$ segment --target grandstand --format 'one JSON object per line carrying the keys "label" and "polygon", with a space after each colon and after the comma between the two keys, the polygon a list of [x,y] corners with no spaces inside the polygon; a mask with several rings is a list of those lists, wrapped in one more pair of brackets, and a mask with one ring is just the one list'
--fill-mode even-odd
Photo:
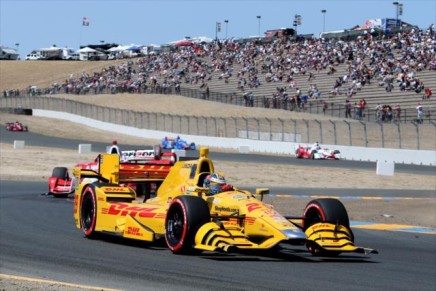
{"label": "grandstand", "polygon": [[[372,116],[369,120],[374,120],[376,113],[375,109],[378,104],[394,106],[399,103],[403,113],[402,120],[407,121],[412,120],[415,116],[417,102],[420,102],[430,112],[436,115],[436,98],[432,98],[423,100],[424,90],[418,93],[413,90],[400,91],[399,86],[394,86],[393,92],[386,92],[385,85],[381,86],[379,80],[371,80],[369,84],[367,83],[359,89],[351,97],[347,96],[347,88],[351,85],[351,81],[343,84],[340,94],[332,94],[333,89],[336,79],[341,78],[348,73],[348,65],[345,63],[335,65],[336,72],[332,74],[327,74],[327,70],[318,71],[314,70],[308,71],[304,74],[294,74],[293,78],[297,85],[295,88],[290,88],[287,80],[266,82],[266,73],[259,74],[259,78],[261,83],[259,87],[245,88],[242,92],[238,87],[238,77],[233,76],[226,79],[220,78],[221,72],[213,72],[210,79],[206,82],[211,93],[217,92],[232,95],[243,100],[244,93],[252,92],[256,99],[256,106],[265,106],[265,99],[267,99],[270,108],[285,109],[282,101],[276,106],[272,105],[273,94],[277,93],[277,88],[286,88],[286,92],[291,96],[296,94],[296,87],[302,91],[302,95],[306,95],[311,85],[315,84],[321,93],[320,97],[314,99],[309,97],[309,102],[312,107],[310,112],[317,112],[321,114],[330,114],[329,110],[336,109],[335,116],[345,116],[344,111],[345,100],[349,99],[352,103],[357,102],[362,98],[366,100],[368,109]],[[425,86],[434,90],[436,87],[436,70],[423,70],[416,73],[416,78],[420,80]],[[182,83],[183,87],[200,90],[200,84]],[[239,71],[243,69],[241,65],[234,64],[233,71]],[[426,114],[428,120],[436,120],[436,116]],[[313,80],[309,81],[309,73],[313,74]],[[327,103],[327,111],[321,110],[325,105]],[[260,65],[256,69],[261,70]]]}
{"label": "grandstand", "polygon": [[[376,105],[388,105],[392,108],[399,105],[402,110],[399,121],[408,122],[416,120],[416,106],[419,101],[424,109],[424,122],[432,122],[436,120],[436,98],[423,99],[425,88],[436,89],[435,31],[406,31],[387,38],[383,36],[375,40],[369,35],[349,41],[337,40],[305,39],[298,41],[294,39],[274,39],[270,41],[238,43],[232,42],[199,44],[186,47],[175,47],[170,51],[160,54],[125,60],[125,64],[119,64],[105,68],[98,72],[90,72],[66,83],[58,79],[56,86],[41,90],[40,94],[54,94],[58,93],[89,94],[129,92],[134,93],[175,93],[187,96],[248,106],[265,107],[275,109],[303,111],[340,117],[345,117],[345,103],[348,98],[353,106],[363,99],[367,102],[361,119],[367,121],[377,121]],[[396,80],[401,72],[414,75],[408,79],[411,83],[416,82],[422,89],[416,94],[414,86],[410,84],[402,91]],[[301,105],[293,108],[290,101],[295,95],[300,95]],[[387,83],[392,83],[392,90],[386,91]],[[338,90],[333,89],[339,80],[341,81]],[[309,89],[316,85],[316,89],[309,93]],[[254,99],[249,102],[250,94]],[[390,73],[390,81],[386,80]]]}

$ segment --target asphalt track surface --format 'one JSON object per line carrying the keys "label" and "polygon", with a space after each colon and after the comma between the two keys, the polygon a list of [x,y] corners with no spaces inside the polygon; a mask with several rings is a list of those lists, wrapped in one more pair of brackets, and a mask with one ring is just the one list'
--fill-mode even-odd
{"label": "asphalt track surface", "polygon": [[[95,240],[86,239],[81,231],[75,228],[72,213],[72,198],[62,199],[39,195],[47,190],[46,183],[30,182],[0,181],[0,252],[1,258],[0,273],[93,286],[100,289],[143,290],[436,290],[436,235],[408,232],[391,232],[361,229],[353,229],[357,245],[374,248],[379,251],[379,255],[341,254],[338,258],[313,257],[302,247],[284,246],[280,251],[268,253],[229,254],[207,253],[197,256],[173,255],[162,243],[150,244],[122,239],[112,236],[104,236]],[[78,142],[40,136],[30,133],[26,138],[26,144],[31,145],[64,147],[77,149]],[[228,157],[233,160],[237,157],[255,158],[260,162],[274,162],[276,157],[266,156],[237,155]],[[92,143],[95,150],[104,149],[106,145]],[[7,142],[8,137],[1,132],[1,142]],[[347,167],[360,166],[355,162],[348,162]],[[424,197],[431,194],[421,191],[416,192]],[[293,161],[309,163],[314,161],[304,161],[293,159]],[[429,167],[428,174],[432,173],[433,169]],[[282,156],[278,161],[284,161]]]}

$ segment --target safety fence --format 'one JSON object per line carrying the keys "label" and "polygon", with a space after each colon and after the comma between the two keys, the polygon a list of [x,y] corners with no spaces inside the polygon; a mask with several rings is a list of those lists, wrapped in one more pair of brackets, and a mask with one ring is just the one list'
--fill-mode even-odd
{"label": "safety fence", "polygon": [[257,117],[247,118],[238,116],[226,117],[193,116],[129,110],[103,106],[54,97],[34,96],[30,97],[16,97],[0,98],[0,108],[20,108],[39,109],[65,112],[104,122],[144,129],[163,131],[178,134],[185,134],[203,136],[223,137],[270,141],[293,142],[308,144],[317,141],[323,144],[383,148],[416,149],[435,150],[436,136],[436,123],[432,121],[421,124],[413,122],[398,122],[394,123],[372,122],[360,120],[326,120],[310,119],[273,119]]}
{"label": "safety fence", "polygon": [[[274,98],[266,96],[258,96],[251,99],[249,95],[245,95],[241,93],[234,93],[208,92],[204,89],[194,89],[181,86],[167,85],[143,86],[133,87],[118,85],[108,86],[89,87],[83,86],[68,90],[64,87],[60,86],[40,89],[30,87],[26,90],[18,90],[15,92],[4,92],[4,98],[24,96],[30,97],[37,96],[56,96],[56,94],[87,95],[128,93],[141,94],[152,94],[179,95],[190,98],[206,100],[240,106],[266,108],[273,110],[284,110],[300,112],[304,112],[337,118],[341,118],[372,122],[399,122],[403,123],[418,122],[416,108],[402,108],[398,114],[393,110],[390,117],[382,118],[374,108],[365,108],[359,114],[357,108],[352,107],[348,117],[347,115],[345,105],[343,101],[332,98],[327,98],[304,101],[298,104],[292,102],[288,99]],[[436,106],[426,106],[419,122],[424,123],[436,122]]]}

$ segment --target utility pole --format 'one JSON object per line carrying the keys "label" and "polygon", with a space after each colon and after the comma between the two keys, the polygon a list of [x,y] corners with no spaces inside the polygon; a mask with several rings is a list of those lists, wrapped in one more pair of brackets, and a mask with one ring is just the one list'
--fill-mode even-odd
{"label": "utility pole", "polygon": [[321,13],[323,13],[323,31],[321,32],[325,32],[325,15],[327,11],[328,10],[323,9],[322,11],[321,9]]}

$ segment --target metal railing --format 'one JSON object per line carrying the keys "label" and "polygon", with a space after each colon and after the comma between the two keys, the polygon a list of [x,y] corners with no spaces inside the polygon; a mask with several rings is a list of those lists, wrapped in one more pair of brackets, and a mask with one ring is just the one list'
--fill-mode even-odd
{"label": "metal railing", "polygon": [[[30,97],[16,97],[0,98],[0,108],[24,108],[39,109],[65,112],[104,122],[144,129],[172,132],[178,134],[249,139],[256,140],[307,143],[319,142],[325,144],[382,148],[417,149],[435,150],[436,136],[436,123],[432,121],[421,124],[414,122],[398,122],[394,123],[372,122],[361,120],[343,120],[293,119],[247,118],[238,116],[224,117],[193,116],[129,110],[102,106],[54,97],[34,96]],[[229,102],[236,102],[235,99],[228,98]]]}

